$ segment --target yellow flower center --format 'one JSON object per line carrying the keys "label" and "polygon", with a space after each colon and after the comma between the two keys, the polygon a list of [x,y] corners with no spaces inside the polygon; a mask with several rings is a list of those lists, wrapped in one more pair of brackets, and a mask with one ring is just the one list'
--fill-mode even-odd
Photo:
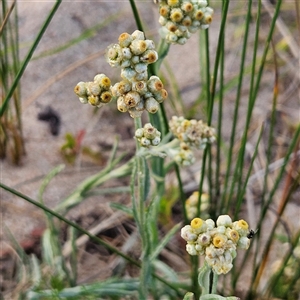
{"label": "yellow flower center", "polygon": [[118,40],[120,41],[118,42],[122,42],[127,39],[131,37],[130,36],[129,34],[125,32],[126,33],[123,33],[120,35]]}
{"label": "yellow flower center", "polygon": [[224,246],[222,245],[224,245],[226,241],[224,237],[220,234],[217,234],[213,239],[213,243],[216,248],[220,248]]}
{"label": "yellow flower center", "polygon": [[173,22],[180,22],[182,20],[183,16],[181,12],[177,11],[173,13],[172,13],[170,17]]}
{"label": "yellow flower center", "polygon": [[165,7],[161,7],[160,10],[160,15],[164,17],[166,17],[168,14],[168,9]]}
{"label": "yellow flower center", "polygon": [[193,229],[197,229],[200,228],[203,224],[203,220],[200,218],[194,218],[191,222],[191,226]]}
{"label": "yellow flower center", "polygon": [[107,91],[105,93],[104,91],[101,95],[101,102],[105,103],[109,103],[111,101],[112,97],[111,93]]}
{"label": "yellow flower center", "polygon": [[205,19],[205,24],[210,24],[212,21],[212,16],[207,16]]}
{"label": "yellow flower center", "polygon": [[111,82],[109,78],[107,77],[103,77],[100,82],[100,85],[107,87],[109,87],[111,84]]}
{"label": "yellow flower center", "polygon": [[168,5],[173,6],[178,5],[179,1],[180,0],[168,0],[167,3]]}
{"label": "yellow flower center", "polygon": [[247,222],[243,220],[239,220],[238,223],[239,227],[242,229],[243,229],[247,230],[249,227]]}

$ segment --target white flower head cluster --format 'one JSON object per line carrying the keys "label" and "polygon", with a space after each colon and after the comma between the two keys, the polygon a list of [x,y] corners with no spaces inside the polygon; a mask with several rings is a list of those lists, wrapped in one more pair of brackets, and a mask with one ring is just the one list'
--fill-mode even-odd
{"label": "white flower head cluster", "polygon": [[137,30],[132,33],[133,34],[123,33],[118,38],[119,43],[110,45],[107,49],[106,54],[106,58],[109,64],[113,67],[121,67],[121,73],[122,81],[115,84],[112,88],[113,96],[117,98],[117,107],[119,111],[124,112],[128,111],[131,117],[135,118],[141,116],[144,110],[146,110],[150,113],[156,113],[159,108],[159,103],[163,102],[167,97],[167,92],[164,88],[163,84],[158,76],[151,76],[148,80],[148,65],[155,62],[158,58],[158,55],[155,49],[154,41],[145,39],[144,33]]}
{"label": "white flower head cluster", "polygon": [[213,143],[215,140],[215,132],[214,128],[210,127],[201,120],[198,121],[193,119],[192,120],[188,120],[182,117],[173,116],[169,123],[170,129],[175,136],[181,141],[179,142],[185,143],[188,147],[192,148],[203,149],[206,147],[207,143]]}
{"label": "white flower head cluster", "polygon": [[[187,214],[188,219],[190,219],[190,220],[196,217],[197,213],[197,207],[198,203],[199,193],[200,192],[196,191],[192,193],[186,201],[185,203],[185,207]],[[201,216],[206,215],[207,215],[207,211],[209,207],[209,196],[207,193],[203,193],[201,196]]]}
{"label": "white flower head cluster", "polygon": [[111,82],[109,78],[104,74],[97,74],[94,78],[94,82],[80,82],[75,86],[74,91],[79,98],[80,101],[85,104],[88,103],[94,106],[100,107],[108,103],[112,100],[113,97],[110,89],[111,87]]}
{"label": "white flower head cluster", "polygon": [[[155,49],[155,45],[153,41],[145,39],[144,32],[137,30],[131,34],[125,33],[127,32],[121,34],[118,39],[119,43],[108,46],[106,53],[106,58],[109,64],[113,67],[120,67],[125,70],[123,73],[124,79],[131,80],[133,76],[138,80],[145,80],[148,78],[147,73],[147,68],[148,64],[154,63],[158,59],[158,55]],[[126,68],[130,68],[130,74],[130,78],[126,77],[126,73]]]}
{"label": "white flower head cluster", "polygon": [[209,7],[206,0],[164,0],[160,2],[159,11],[160,15],[159,22],[162,26],[160,33],[163,38],[165,38],[168,43],[177,44],[175,43],[183,45],[188,40],[193,32],[194,33],[199,29],[207,29],[212,21],[213,9]]}
{"label": "white flower head cluster", "polygon": [[212,219],[208,219],[205,221],[199,218],[194,218],[189,225],[184,226],[181,230],[181,237],[187,241],[186,250],[191,255],[205,255],[205,259],[207,263],[213,270],[216,274],[225,274],[229,272],[233,266],[233,260],[236,256],[236,248],[248,249],[251,240],[247,236],[249,233],[249,228],[247,222],[243,220],[232,222],[230,216],[226,215],[222,215],[218,217],[216,224]]}
{"label": "white flower head cluster", "polygon": [[206,145],[215,141],[215,132],[214,128],[210,127],[206,124],[201,121],[193,120],[188,120],[182,117],[173,116],[169,122],[169,126],[171,131],[176,137],[180,142],[180,150],[174,150],[173,156],[175,161],[179,164],[186,166],[188,166],[194,163],[195,159],[192,149],[194,148],[199,149],[205,149]]}
{"label": "white flower head cluster", "polygon": [[161,133],[154,127],[149,123],[146,123],[143,128],[141,128],[137,129],[135,133],[135,137],[139,142],[142,147],[156,146],[160,143],[161,139]]}
{"label": "white flower head cluster", "polygon": [[115,84],[112,88],[112,92],[115,97],[117,97],[117,107],[119,111],[124,112],[128,111],[131,117],[140,117],[145,110],[153,114],[157,112],[159,108],[159,104],[163,102],[167,98],[168,94],[163,85],[159,77],[155,76],[151,76],[149,80],[129,81],[127,78]]}

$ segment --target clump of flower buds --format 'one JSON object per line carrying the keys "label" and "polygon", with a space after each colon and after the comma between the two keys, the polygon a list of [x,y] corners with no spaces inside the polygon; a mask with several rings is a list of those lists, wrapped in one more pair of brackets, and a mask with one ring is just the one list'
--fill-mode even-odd
{"label": "clump of flower buds", "polygon": [[156,146],[160,143],[161,139],[161,133],[154,127],[149,123],[146,123],[143,128],[141,128],[137,129],[135,133],[135,137],[139,142],[142,147]]}
{"label": "clump of flower buds", "polygon": [[111,82],[109,78],[104,74],[99,74],[94,77],[94,81],[92,82],[80,82],[75,86],[74,91],[79,98],[80,101],[85,104],[88,103],[94,106],[100,107],[110,102],[113,98],[112,94],[110,90],[111,86]]}
{"label": "clump of flower buds", "polygon": [[188,166],[192,165],[195,161],[196,160],[193,151],[187,146],[183,144],[185,143],[180,143],[180,147],[179,149],[173,148],[175,149],[170,149],[170,153],[176,163],[183,166]]}
{"label": "clump of flower buds", "polygon": [[[185,203],[185,207],[188,219],[190,219],[190,220],[196,217],[197,213],[197,208],[199,196],[199,192],[197,191],[195,191],[189,196]],[[202,195],[201,193],[201,216],[206,215],[207,215],[207,211],[209,206],[209,196],[207,193],[203,193]]]}
{"label": "clump of flower buds", "polygon": [[115,97],[117,97],[117,107],[119,111],[124,112],[128,111],[132,118],[140,117],[144,110],[147,110],[148,112],[153,114],[157,112],[159,108],[159,103],[162,103],[167,97],[168,93],[163,87],[161,80],[156,76],[152,76],[146,81],[132,81],[124,80],[115,84],[112,88],[112,92]]}
{"label": "clump of flower buds", "polygon": [[188,166],[194,163],[195,159],[192,148],[200,149],[204,149],[208,143],[211,143],[215,141],[215,132],[214,128],[210,127],[206,124],[201,121],[193,120],[188,120],[181,117],[173,116],[169,123],[170,130],[180,142],[180,149],[175,150],[171,153],[177,163],[186,166]]}
{"label": "clump of flower buds", "polygon": [[140,31],[136,30],[131,35],[127,33],[122,33],[118,38],[119,43],[110,45],[107,49],[106,54],[106,58],[109,64],[113,67],[121,67],[121,76],[123,80],[115,84],[112,88],[113,96],[117,98],[117,107],[120,112],[129,112],[130,116],[134,118],[141,116],[144,110],[145,110],[153,114],[157,112],[159,108],[159,103],[163,102],[167,97],[168,93],[164,88],[160,79],[156,76],[151,76],[148,80],[148,65],[155,62],[158,58],[158,55],[155,49],[154,41],[145,39],[144,33]]}
{"label": "clump of flower buds", "polygon": [[157,112],[160,104],[167,98],[168,94],[163,85],[162,81],[156,76],[151,76],[148,80],[148,65],[157,61],[158,55],[155,49],[154,41],[146,39],[143,32],[136,30],[132,34],[122,33],[118,39],[118,44],[113,44],[108,47],[106,53],[106,58],[109,64],[113,67],[121,67],[121,73],[122,81],[118,82],[112,87],[109,78],[103,74],[96,75],[93,82],[79,82],[76,86],[74,90],[82,103],[89,103],[94,106],[100,107],[113,99],[117,99],[117,107],[120,112],[128,112],[132,118],[141,117],[144,110],[153,114]]}
{"label": "clump of flower buds", "polygon": [[155,45],[153,41],[145,39],[144,33],[140,31],[136,30],[131,35],[127,33],[123,33],[118,37],[119,44],[113,44],[108,47],[106,51],[106,58],[109,64],[113,67],[122,67],[123,71],[122,77],[130,81],[131,81],[135,76],[137,80],[147,80],[147,68],[148,64],[154,63],[158,59],[158,55],[155,49]]}
{"label": "clump of flower buds", "polygon": [[199,29],[207,29],[212,21],[213,9],[207,6],[208,4],[206,0],[162,0],[160,2],[159,11],[160,15],[159,22],[162,26],[160,33],[163,38],[165,38],[168,43],[177,44],[175,43],[183,45],[188,40],[193,32],[194,33]]}
{"label": "clump of flower buds", "polygon": [[249,227],[246,221],[242,220],[232,222],[230,216],[226,215],[222,215],[218,217],[216,224],[212,219],[203,220],[199,218],[194,218],[189,225],[184,226],[181,230],[181,237],[187,242],[186,249],[190,255],[205,255],[205,259],[207,263],[213,270],[216,274],[225,274],[229,272],[233,266],[232,261],[237,256],[236,248],[244,249],[248,249],[250,244],[250,240],[247,236],[249,233]]}
{"label": "clump of flower buds", "polygon": [[193,120],[188,120],[181,117],[173,116],[169,123],[170,129],[175,136],[183,143],[184,143],[189,147],[200,149],[204,149],[206,147],[207,143],[211,143],[215,141],[215,132],[214,128],[210,127],[201,120],[199,121],[192,119]]}

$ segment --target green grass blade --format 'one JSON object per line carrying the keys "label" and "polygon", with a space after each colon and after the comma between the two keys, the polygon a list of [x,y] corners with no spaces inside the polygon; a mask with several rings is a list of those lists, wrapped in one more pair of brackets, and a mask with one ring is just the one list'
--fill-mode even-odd
{"label": "green grass blade", "polygon": [[[240,105],[242,86],[244,75],[245,58],[246,58],[248,38],[249,34],[249,29],[251,17],[252,1],[248,0],[248,5],[247,14],[245,22],[245,32],[244,37],[241,57],[240,68],[238,78],[238,82],[237,93],[235,103],[233,118],[231,130],[229,149],[228,153],[225,179],[220,212],[224,213],[228,211],[228,203],[226,209],[225,207],[226,197],[231,169],[233,152],[236,133],[236,127],[238,119],[238,114]],[[254,60],[253,64],[256,62]]]}
{"label": "green grass blade", "polygon": [[222,50],[225,31],[225,27],[227,19],[227,16],[229,5],[230,0],[225,0],[223,4],[222,13],[222,17],[217,47],[213,75],[211,90],[211,94],[209,98],[208,113],[208,122],[207,120],[208,125],[211,125],[213,111],[216,86],[218,75],[219,66],[220,58]]}
{"label": "green grass blade", "polygon": [[157,257],[164,248],[168,243],[174,235],[182,225],[181,223],[177,224],[164,236],[164,237],[160,242],[156,248],[151,254],[150,259],[151,261],[157,258]]}
{"label": "green grass blade", "polygon": [[21,66],[19,71],[15,78],[9,91],[6,96],[2,105],[0,109],[0,117],[2,117],[7,108],[9,102],[21,78],[33,54],[43,35],[60,5],[62,1],[63,0],[57,0],[41,29],[38,34],[37,37],[28,53],[24,61]]}

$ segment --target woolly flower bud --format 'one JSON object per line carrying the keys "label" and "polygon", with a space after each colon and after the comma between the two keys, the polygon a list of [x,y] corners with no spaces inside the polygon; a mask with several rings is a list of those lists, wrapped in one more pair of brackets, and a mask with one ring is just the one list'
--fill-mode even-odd
{"label": "woolly flower bud", "polygon": [[162,103],[168,96],[168,92],[164,89],[162,89],[156,92],[153,92],[153,95],[155,99],[158,103]]}
{"label": "woolly flower bud", "polygon": [[74,91],[75,92],[77,96],[81,97],[85,97],[87,93],[86,83],[84,82],[80,82],[75,86]]}
{"label": "woolly flower bud", "polygon": [[87,88],[88,94],[91,94],[96,96],[100,94],[101,93],[101,89],[98,83],[92,82],[90,82],[87,84]]}
{"label": "woolly flower bud", "polygon": [[145,41],[147,45],[147,50],[155,50],[155,44],[153,40],[147,40],[149,39],[145,40]]}
{"label": "woolly flower bud", "polygon": [[181,6],[181,9],[186,12],[191,12],[193,9],[193,4],[189,2],[183,2]]}
{"label": "woolly flower bud", "polygon": [[139,103],[133,108],[137,111],[143,112],[145,109],[145,102],[143,98],[141,98]]}
{"label": "woolly flower bud", "polygon": [[167,4],[170,6],[175,6],[179,5],[180,1],[178,0],[167,0]]}
{"label": "woolly flower bud", "polygon": [[211,240],[211,235],[207,234],[208,233],[204,233],[199,235],[197,240],[198,244],[203,245],[201,246],[206,246],[210,244]]}
{"label": "woolly flower bud", "polygon": [[172,21],[168,21],[165,26],[168,31],[170,31],[170,33],[174,33],[178,28],[174,22]]}
{"label": "woolly flower bud", "polygon": [[211,229],[215,228],[215,222],[211,219],[207,219],[205,222],[207,226],[208,230],[213,230]]}
{"label": "woolly flower bud", "polygon": [[[130,48],[125,47],[125,48],[122,49],[122,51],[123,59],[124,59],[128,60],[132,58],[132,53],[130,49]],[[128,61],[129,63],[130,65],[130,61]]]}
{"label": "woolly flower bud", "polygon": [[198,234],[205,231],[206,229],[206,225],[204,221],[200,218],[194,218],[191,222],[190,224],[195,233],[199,233]]}
{"label": "woolly flower bud", "polygon": [[101,103],[100,102],[99,96],[92,95],[87,98],[90,105],[91,104],[93,106],[97,106]]}
{"label": "woolly flower bud", "polygon": [[100,102],[105,104],[109,103],[112,99],[112,93],[109,91],[105,91],[101,93],[100,98]]}
{"label": "woolly flower bud", "polygon": [[191,226],[189,225],[184,226],[181,230],[181,237],[188,242],[191,241],[195,241],[197,238],[197,234],[195,234]]}
{"label": "woolly flower bud", "polygon": [[183,18],[183,13],[181,9],[179,8],[173,8],[170,13],[170,19],[174,22],[180,22]]}
{"label": "woolly flower bud", "polygon": [[225,215],[220,215],[218,218],[216,224],[217,222],[217,226],[223,226],[228,227],[232,226],[232,221],[230,217],[231,216]]}
{"label": "woolly flower bud", "polygon": [[142,128],[138,128],[135,133],[135,137],[138,138],[142,138],[144,134],[144,129]]}
{"label": "woolly flower bud", "polygon": [[203,24],[206,24],[207,25],[211,23],[212,21],[212,15],[209,13],[205,13],[202,19]]}
{"label": "woolly flower bud", "polygon": [[225,244],[227,240],[227,237],[225,235],[221,234],[216,234],[213,238],[213,245],[217,248],[222,248]]}
{"label": "woolly flower bud", "polygon": [[98,83],[100,87],[106,90],[110,88],[111,84],[111,80],[104,74],[97,74],[94,78],[94,82]]}
{"label": "woolly flower bud", "polygon": [[125,94],[131,90],[131,83],[123,80],[117,83],[112,87],[112,91],[113,95],[118,97]]}
{"label": "woolly flower bud", "polygon": [[190,243],[187,243],[186,247],[186,251],[191,255],[197,255],[198,253],[196,249],[194,244]]}
{"label": "woolly flower bud", "polygon": [[151,98],[146,99],[145,104],[145,108],[148,112],[153,114],[157,112],[159,108],[159,104],[153,97],[149,97]]}
{"label": "woolly flower bud", "polygon": [[143,95],[148,91],[147,88],[147,83],[144,81],[134,81],[132,84],[132,90],[137,92],[141,95]]}
{"label": "woolly flower bud", "polygon": [[194,19],[199,21],[203,18],[204,14],[202,10],[201,9],[197,9],[194,13],[193,18],[194,16]]}
{"label": "woolly flower bud", "polygon": [[126,106],[124,99],[125,101],[124,96],[120,96],[119,98],[118,96],[117,103],[117,108],[120,112],[124,112],[128,111],[128,109],[127,104]]}
{"label": "woolly flower bud", "polygon": [[250,245],[250,239],[247,239],[249,238],[242,236],[244,237],[241,237],[238,241],[238,242],[237,246],[242,249],[248,249]]}
{"label": "woolly flower bud", "polygon": [[226,227],[224,226],[217,226],[216,228],[216,232],[222,234],[224,234],[226,230]]}
{"label": "woolly flower bud", "polygon": [[133,40],[133,37],[129,34],[125,32],[126,33],[123,33],[119,36],[118,41],[119,41],[119,45],[122,47],[128,47]]}
{"label": "woolly flower bud", "polygon": [[239,236],[239,235],[237,231],[229,228],[227,228],[225,232],[226,236],[236,244],[238,241],[240,237]]}
{"label": "woolly flower bud", "polygon": [[134,68],[137,73],[142,73],[146,71],[147,71],[147,64],[145,63],[139,63],[135,65]]}
{"label": "woolly flower bud", "polygon": [[140,101],[140,97],[139,93],[132,91],[130,92],[128,92],[125,96],[124,101],[126,105],[130,108],[135,107]]}
{"label": "woolly flower bud", "polygon": [[142,55],[140,59],[140,60],[149,64],[156,62],[158,58],[158,55],[156,51],[154,50],[146,50]]}
{"label": "woolly flower bud", "polygon": [[121,49],[120,45],[116,44],[109,45],[106,51],[106,57],[107,61],[112,67],[116,67],[120,66],[121,61],[123,57],[122,53],[122,49]]}
{"label": "woolly flower bud", "polygon": [[134,38],[133,39],[141,40],[145,40],[145,37],[143,32],[138,30],[136,30],[130,35]]}
{"label": "woolly flower bud", "polygon": [[161,133],[154,127],[149,123],[148,123],[144,125],[144,128],[140,128],[136,130],[135,134],[135,138],[140,142],[141,146],[145,147],[149,147],[150,145],[155,146],[156,146],[160,143],[160,139]]}
{"label": "woolly flower bud", "polygon": [[161,138],[159,137],[155,137],[155,138],[151,140],[152,147],[153,146],[158,146],[161,141]]}
{"label": "woolly flower bud", "polygon": [[158,130],[149,123],[148,123],[144,125],[144,136],[149,139],[154,139],[157,135]]}
{"label": "woolly flower bud", "polygon": [[130,67],[126,67],[121,70],[121,77],[126,81],[132,81],[132,80],[136,75],[137,72]]}
{"label": "woolly flower bud", "polygon": [[243,220],[241,220],[233,222],[232,228],[238,232],[240,236],[247,236],[249,227],[247,222]]}
{"label": "woolly flower bud", "polygon": [[150,140],[145,137],[143,137],[140,139],[140,143],[142,147],[149,147],[151,143]]}
{"label": "woolly flower bud", "polygon": [[163,89],[163,84],[158,76],[151,76],[147,82],[147,85],[150,92],[154,93],[159,91]]}
{"label": "woolly flower bud", "polygon": [[192,21],[191,17],[187,16],[185,17],[184,17],[182,21],[182,25],[187,27],[191,26],[192,22]]}
{"label": "woolly flower bud", "polygon": [[133,77],[133,81],[146,81],[148,78],[148,73],[146,69],[145,71],[139,73],[135,73],[137,74]]}
{"label": "woolly flower bud", "polygon": [[198,5],[201,7],[206,7],[208,4],[206,0],[198,0]]}
{"label": "woolly flower bud", "polygon": [[147,43],[143,40],[133,40],[129,47],[130,47],[131,51],[134,55],[139,55],[146,51],[147,49]]}
{"label": "woolly flower bud", "polygon": [[160,9],[159,10],[160,15],[164,17],[168,17],[170,11],[170,7],[167,5],[161,5]]}

